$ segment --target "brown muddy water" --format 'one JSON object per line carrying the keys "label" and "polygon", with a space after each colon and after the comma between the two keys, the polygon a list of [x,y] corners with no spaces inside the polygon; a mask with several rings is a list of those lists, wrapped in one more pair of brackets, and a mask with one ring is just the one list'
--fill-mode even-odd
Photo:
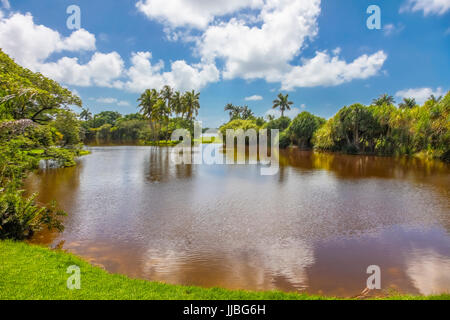
{"label": "brown muddy water", "polygon": [[78,167],[42,170],[28,178],[26,185],[27,192],[40,192],[39,201],[46,203],[54,199],[69,213],[64,222],[66,228],[63,234],[44,233],[35,237],[34,242],[62,247],[114,273],[175,284],[260,290],[277,289],[348,297],[358,295],[366,286],[368,265],[378,265],[381,269],[381,285],[384,293],[393,290],[403,293],[422,294],[450,292],[450,166],[440,162],[376,157],[313,153],[292,149],[281,153],[279,174],[272,176],[261,176],[257,165],[176,165],[170,162],[169,148],[121,146],[117,147],[91,147],[92,154],[79,159]]}

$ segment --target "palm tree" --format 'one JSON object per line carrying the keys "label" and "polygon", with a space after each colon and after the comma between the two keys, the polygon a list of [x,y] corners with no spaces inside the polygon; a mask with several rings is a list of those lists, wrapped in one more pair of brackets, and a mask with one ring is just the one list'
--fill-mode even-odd
{"label": "palm tree", "polygon": [[415,107],[416,105],[416,100],[413,98],[404,98],[402,103],[399,104],[399,108],[404,109],[411,109]]}
{"label": "palm tree", "polygon": [[391,105],[395,104],[395,102],[394,97],[387,94],[384,94],[379,97],[380,98],[374,99],[373,98],[372,104],[377,106],[381,106],[385,104],[387,105]]}
{"label": "palm tree", "polygon": [[166,140],[169,138],[167,137],[168,131],[170,114],[174,111],[172,105],[173,93],[174,95],[173,90],[170,86],[166,85],[161,89],[160,95],[161,97],[165,103],[164,113],[162,116],[163,121],[166,125],[167,130],[166,131]]}
{"label": "palm tree", "polygon": [[170,86],[166,85],[165,85],[161,91],[160,94],[161,98],[165,101],[167,109],[170,110],[171,106],[171,103],[173,95],[173,90]]}
{"label": "palm tree", "polygon": [[183,113],[183,109],[182,96],[180,92],[178,91],[177,91],[172,95],[171,108],[172,110],[176,115],[178,118],[178,115]]}
{"label": "palm tree", "polygon": [[229,111],[230,120],[236,119],[241,117],[242,108],[238,106],[233,105],[232,103],[229,103],[225,106],[224,111]]}
{"label": "palm tree", "polygon": [[160,99],[159,93],[154,89],[147,89],[138,99],[140,111],[150,122],[151,127],[154,138],[155,138],[154,121],[158,121],[159,117],[158,112],[156,112],[155,106]]}
{"label": "palm tree", "polygon": [[199,100],[200,96],[200,93],[196,93],[195,90],[194,90],[186,92],[183,96],[183,98],[184,110],[187,115],[187,119],[191,121],[194,117],[194,113],[196,117],[198,115],[198,111],[200,108]]}
{"label": "palm tree", "polygon": [[225,113],[227,111],[229,111],[230,118],[231,118],[235,107],[232,103],[228,103],[224,108]]}
{"label": "palm tree", "polygon": [[431,94],[430,98],[429,96],[429,101],[430,99],[433,103],[434,104],[438,103],[442,100],[442,96],[436,97],[435,98],[434,94]]}
{"label": "palm tree", "polygon": [[242,109],[241,114],[241,118],[244,120],[246,120],[254,117],[254,113],[253,112],[248,106],[244,106]]}
{"label": "palm tree", "polygon": [[279,108],[281,112],[281,117],[284,117],[284,112],[291,109],[290,106],[293,105],[293,102],[288,100],[288,94],[284,95],[281,92],[278,96],[278,98],[273,101],[273,109],[275,109]]}
{"label": "palm tree", "polygon": [[92,114],[89,109],[90,108],[85,108],[87,109],[82,109],[84,110],[80,113],[79,118],[83,120],[87,121],[92,119]]}

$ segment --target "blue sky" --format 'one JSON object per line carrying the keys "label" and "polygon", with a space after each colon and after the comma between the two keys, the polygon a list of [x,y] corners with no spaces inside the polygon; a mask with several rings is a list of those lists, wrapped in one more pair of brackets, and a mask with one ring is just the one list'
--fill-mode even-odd
{"label": "blue sky", "polygon": [[[123,0],[119,1],[31,0],[0,1],[0,47],[22,65],[50,76],[76,92],[82,97],[84,105],[96,113],[105,110],[115,110],[124,114],[136,112],[136,100],[143,89],[169,84],[181,90],[195,89],[201,91],[201,107],[200,118],[207,127],[216,127],[228,119],[222,108],[229,102],[240,105],[247,104],[259,115],[264,116],[271,107],[271,102],[279,92],[287,92],[295,105],[291,116],[303,110],[328,118],[343,106],[357,102],[366,103],[383,93],[395,94],[397,102],[407,96],[414,97],[420,102],[431,93],[442,94],[450,89],[450,0],[351,1],[347,0],[233,0],[225,1],[187,0]],[[381,10],[381,30],[369,30],[366,25],[368,5],[377,4]],[[69,30],[66,25],[68,5],[78,5],[81,10],[81,30]]]}

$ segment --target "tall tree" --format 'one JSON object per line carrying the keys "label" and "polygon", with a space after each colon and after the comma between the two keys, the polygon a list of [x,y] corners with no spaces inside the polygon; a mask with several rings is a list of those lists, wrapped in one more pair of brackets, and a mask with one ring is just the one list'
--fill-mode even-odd
{"label": "tall tree", "polygon": [[247,106],[243,106],[241,112],[241,117],[243,120],[247,120],[253,118],[254,118],[254,114],[252,110]]}
{"label": "tall tree", "polygon": [[196,116],[198,115],[198,111],[200,108],[199,97],[200,99],[200,93],[196,93],[194,89],[185,93],[183,97],[183,102],[185,111],[187,115],[187,120],[191,120],[194,118],[194,114]]}
{"label": "tall tree", "polygon": [[273,109],[275,109],[279,108],[281,112],[281,117],[284,117],[284,112],[291,109],[290,106],[294,104],[293,103],[292,101],[289,101],[288,94],[284,95],[281,92],[273,102]]}
{"label": "tall tree", "polygon": [[20,119],[29,119],[37,123],[43,124],[48,123],[59,110],[66,109],[74,105],[81,107],[82,103],[80,98],[58,84],[57,82],[45,77],[39,73],[34,73],[18,65],[7,55],[0,50],[0,117],[19,120]]}
{"label": "tall tree", "polygon": [[372,104],[374,105],[381,106],[385,104],[388,105],[393,105],[395,104],[395,100],[393,96],[386,94],[384,94],[379,97],[380,98],[373,99]]}
{"label": "tall tree", "polygon": [[155,139],[155,129],[154,122],[159,120],[159,111],[155,107],[157,103],[161,100],[158,92],[154,89],[147,89],[138,99],[140,111],[149,121],[152,129],[153,136]]}
{"label": "tall tree", "polygon": [[232,103],[229,103],[225,106],[224,111],[229,111],[230,120],[238,119],[241,118],[242,107],[233,105]]}
{"label": "tall tree", "polygon": [[178,91],[177,91],[173,94],[172,99],[172,107],[171,105],[172,110],[175,114],[177,117],[181,114],[183,113],[183,109],[182,96],[180,92]]}
{"label": "tall tree", "polygon": [[83,108],[82,111],[79,116],[80,119],[87,121],[92,119],[92,114],[89,109],[90,108]]}
{"label": "tall tree", "polygon": [[164,114],[162,115],[162,119],[166,126],[166,135],[165,139],[167,140],[168,138],[167,133],[168,135],[168,130],[170,114],[174,112],[172,104],[173,96],[174,93],[172,88],[168,85],[165,85],[162,89],[160,94],[165,103]]}
{"label": "tall tree", "polygon": [[413,98],[405,98],[402,100],[404,101],[399,104],[399,108],[404,109],[411,109],[415,107],[416,105],[416,100]]}
{"label": "tall tree", "polygon": [[431,94],[428,100],[430,100],[433,104],[438,103],[442,100],[443,97],[441,96],[437,97],[433,94]]}
{"label": "tall tree", "polygon": [[161,89],[160,96],[164,101],[166,105],[166,110],[169,114],[172,113],[172,103],[174,92],[172,88],[170,86],[166,85]]}

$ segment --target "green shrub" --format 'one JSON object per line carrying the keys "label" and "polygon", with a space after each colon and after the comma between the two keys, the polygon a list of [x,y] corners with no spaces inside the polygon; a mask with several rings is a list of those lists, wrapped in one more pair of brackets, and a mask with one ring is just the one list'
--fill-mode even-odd
{"label": "green shrub", "polygon": [[37,167],[39,159],[28,154],[25,150],[33,143],[28,139],[23,137],[21,138],[12,140],[8,142],[4,142],[0,144],[0,189],[4,188],[8,185],[12,185],[16,186],[20,185],[22,179],[24,178],[27,171]]}
{"label": "green shrub", "polygon": [[46,147],[48,147],[54,144],[56,137],[56,130],[46,125],[37,125],[29,128],[24,135],[26,137],[33,141],[34,145],[35,148]]}
{"label": "green shrub", "polygon": [[49,159],[52,159],[58,161],[59,165],[63,167],[70,167],[76,165],[75,160],[74,160],[76,152],[75,152],[71,150],[62,148],[55,147],[51,147],[47,149],[46,149],[44,153],[44,156]]}
{"label": "green shrub", "polygon": [[79,144],[81,141],[80,136],[81,130],[81,126],[75,114],[70,111],[62,110],[58,112],[55,120],[52,124],[55,129],[63,135],[62,142],[63,146],[69,145],[70,146]]}
{"label": "green shrub", "polygon": [[291,122],[290,118],[289,118],[285,116],[277,119],[272,120],[268,122],[264,125],[264,128],[269,130],[270,133],[270,129],[277,129],[281,132],[288,128]]}
{"label": "green shrub", "polygon": [[220,127],[220,131],[225,137],[226,135],[226,130],[235,130],[242,129],[245,131],[250,130],[248,129],[253,129],[258,132],[259,128],[257,125],[255,120],[247,120],[237,119],[231,121],[224,125]]}
{"label": "green shrub", "polygon": [[315,116],[308,112],[304,111],[298,115],[292,121],[288,129],[288,133],[294,143],[298,144],[299,147],[306,148],[310,148],[312,145],[311,141],[315,132],[325,123],[325,120],[316,116]]}
{"label": "green shrub", "polygon": [[46,227],[50,230],[55,229],[59,231],[63,231],[63,226],[60,220],[62,216],[66,215],[65,212],[56,209],[56,204],[52,203],[49,207],[40,207],[35,203],[36,194],[27,199],[23,198],[21,191],[18,191],[13,188],[9,188],[4,192],[0,192],[0,239],[7,239],[22,240],[31,238],[34,233]]}
{"label": "green shrub", "polygon": [[289,147],[290,143],[291,145],[291,140],[288,132],[286,130],[282,132],[281,131],[279,138],[279,147],[284,149],[285,148]]}

